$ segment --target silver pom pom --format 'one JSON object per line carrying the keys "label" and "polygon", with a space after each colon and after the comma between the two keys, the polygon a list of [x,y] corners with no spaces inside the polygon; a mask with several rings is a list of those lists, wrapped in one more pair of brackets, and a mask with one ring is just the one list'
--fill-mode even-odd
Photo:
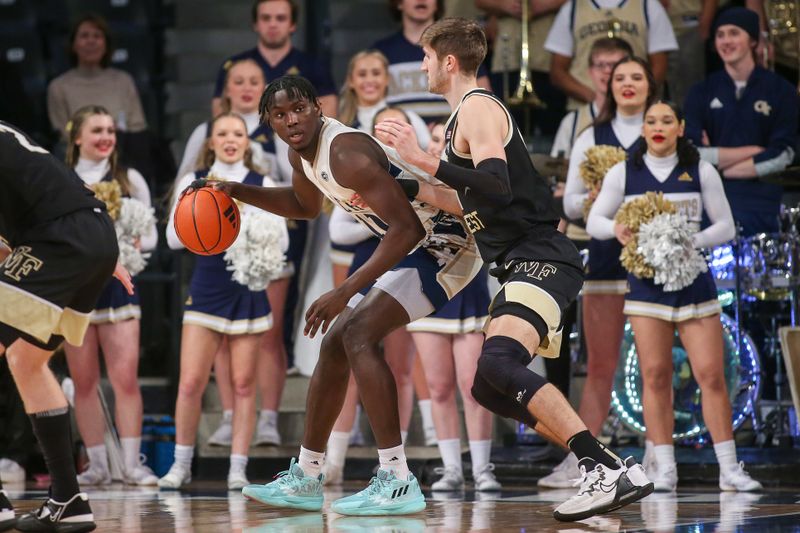
{"label": "silver pom pom", "polygon": [[226,250],[224,258],[228,264],[227,269],[233,272],[233,280],[246,286],[253,291],[260,291],[265,289],[270,281],[283,271],[285,264],[285,256],[281,249],[280,242],[282,234],[281,219],[264,211],[246,210],[241,218],[241,227],[238,239]]}
{"label": "silver pom pom", "polygon": [[658,214],[649,222],[642,224],[639,229],[638,238],[638,250],[644,258],[646,263],[652,266],[655,270],[654,283],[663,285],[666,292],[678,291],[690,285],[700,273],[707,271],[708,266],[704,258],[692,245],[692,237],[695,229],[684,214]]}
{"label": "silver pom pom", "polygon": [[153,208],[145,205],[140,201],[133,198],[123,198],[121,204],[119,215],[114,224],[120,249],[119,262],[134,276],[141,272],[145,267],[150,254],[142,252],[136,244],[138,240],[152,228],[155,223]]}

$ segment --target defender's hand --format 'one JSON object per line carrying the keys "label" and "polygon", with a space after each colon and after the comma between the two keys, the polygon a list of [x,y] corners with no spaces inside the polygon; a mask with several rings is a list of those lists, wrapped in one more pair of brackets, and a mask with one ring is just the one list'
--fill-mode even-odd
{"label": "defender's hand", "polygon": [[380,141],[397,150],[399,156],[406,161],[413,163],[420,154],[426,155],[419,145],[414,128],[409,124],[400,121],[396,119],[386,119],[375,125],[375,135]]}

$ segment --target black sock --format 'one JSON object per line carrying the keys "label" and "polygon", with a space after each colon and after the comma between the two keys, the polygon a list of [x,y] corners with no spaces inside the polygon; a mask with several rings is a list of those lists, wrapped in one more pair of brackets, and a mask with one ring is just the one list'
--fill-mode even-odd
{"label": "black sock", "polygon": [[80,491],[77,479],[72,450],[71,431],[69,411],[68,407],[32,414],[30,416],[33,429],[41,448],[51,479],[51,492],[50,497],[59,502],[65,502]]}
{"label": "black sock", "polygon": [[620,468],[618,461],[622,462],[620,458],[598,441],[587,429],[576,434],[567,441],[567,444],[570,449],[577,457],[579,461],[585,458],[590,458],[596,462],[602,464],[611,469],[615,470]]}

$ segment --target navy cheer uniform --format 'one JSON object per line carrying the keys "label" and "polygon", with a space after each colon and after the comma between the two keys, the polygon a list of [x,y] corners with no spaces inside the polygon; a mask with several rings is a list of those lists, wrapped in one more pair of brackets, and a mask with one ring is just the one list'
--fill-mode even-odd
{"label": "navy cheer uniform", "polygon": [[[620,263],[621,245],[617,239],[600,240],[592,238],[587,246],[589,253],[586,275],[585,292],[608,294],[623,294],[626,289],[627,272]],[[621,143],[613,130],[611,123],[609,122],[594,126],[595,146],[605,145],[622,148],[630,155],[642,140],[635,142],[626,149]]]}
{"label": "navy cheer uniform", "polygon": [[[662,285],[656,285],[652,278],[638,278],[631,274],[627,275],[629,290],[625,297],[625,315],[644,316],[675,322],[719,314],[721,309],[713,276],[710,270],[699,274],[692,284],[678,291],[665,292]],[[627,202],[650,191],[663,192],[665,197],[676,205],[679,211],[699,228],[704,213],[698,164],[686,168],[677,165],[664,183],[659,182],[644,163],[639,169],[632,161],[626,161],[625,197]]]}
{"label": "navy cheer uniform", "polygon": [[[712,74],[692,87],[686,99],[684,110],[686,118],[686,135],[699,149],[703,158],[714,164],[713,148],[729,148],[756,145],[766,149],[753,157],[756,175],[749,179],[732,178],[723,180],[725,192],[737,222],[742,225],[744,237],[761,232],[777,232],[782,189],[780,185],[758,181],[757,177],[781,171],[793,161],[798,123],[798,101],[796,88],[780,76],[757,66],[738,96],[735,82],[724,69]],[[708,135],[709,147],[703,147],[703,131]]]}

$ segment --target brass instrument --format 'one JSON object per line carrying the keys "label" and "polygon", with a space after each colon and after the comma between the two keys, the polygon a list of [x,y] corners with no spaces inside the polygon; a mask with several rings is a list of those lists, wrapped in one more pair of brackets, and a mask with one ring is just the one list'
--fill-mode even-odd
{"label": "brass instrument", "polygon": [[529,36],[529,0],[522,0],[521,30],[522,34],[521,59],[520,66],[519,83],[517,88],[513,95],[508,98],[509,105],[516,105],[527,104],[534,107],[541,108],[546,107],[545,103],[539,99],[534,90],[533,84],[530,78],[530,59]]}
{"label": "brass instrument", "polygon": [[[774,48],[776,58],[779,54],[786,59],[791,59],[791,68],[798,68],[798,75],[800,76],[800,33],[800,7],[797,0],[764,0],[765,15],[767,22],[769,39]],[[774,70],[774,61],[771,63],[765,58],[767,64]],[[764,55],[769,55],[766,49]],[[800,86],[800,77],[797,84]]]}

